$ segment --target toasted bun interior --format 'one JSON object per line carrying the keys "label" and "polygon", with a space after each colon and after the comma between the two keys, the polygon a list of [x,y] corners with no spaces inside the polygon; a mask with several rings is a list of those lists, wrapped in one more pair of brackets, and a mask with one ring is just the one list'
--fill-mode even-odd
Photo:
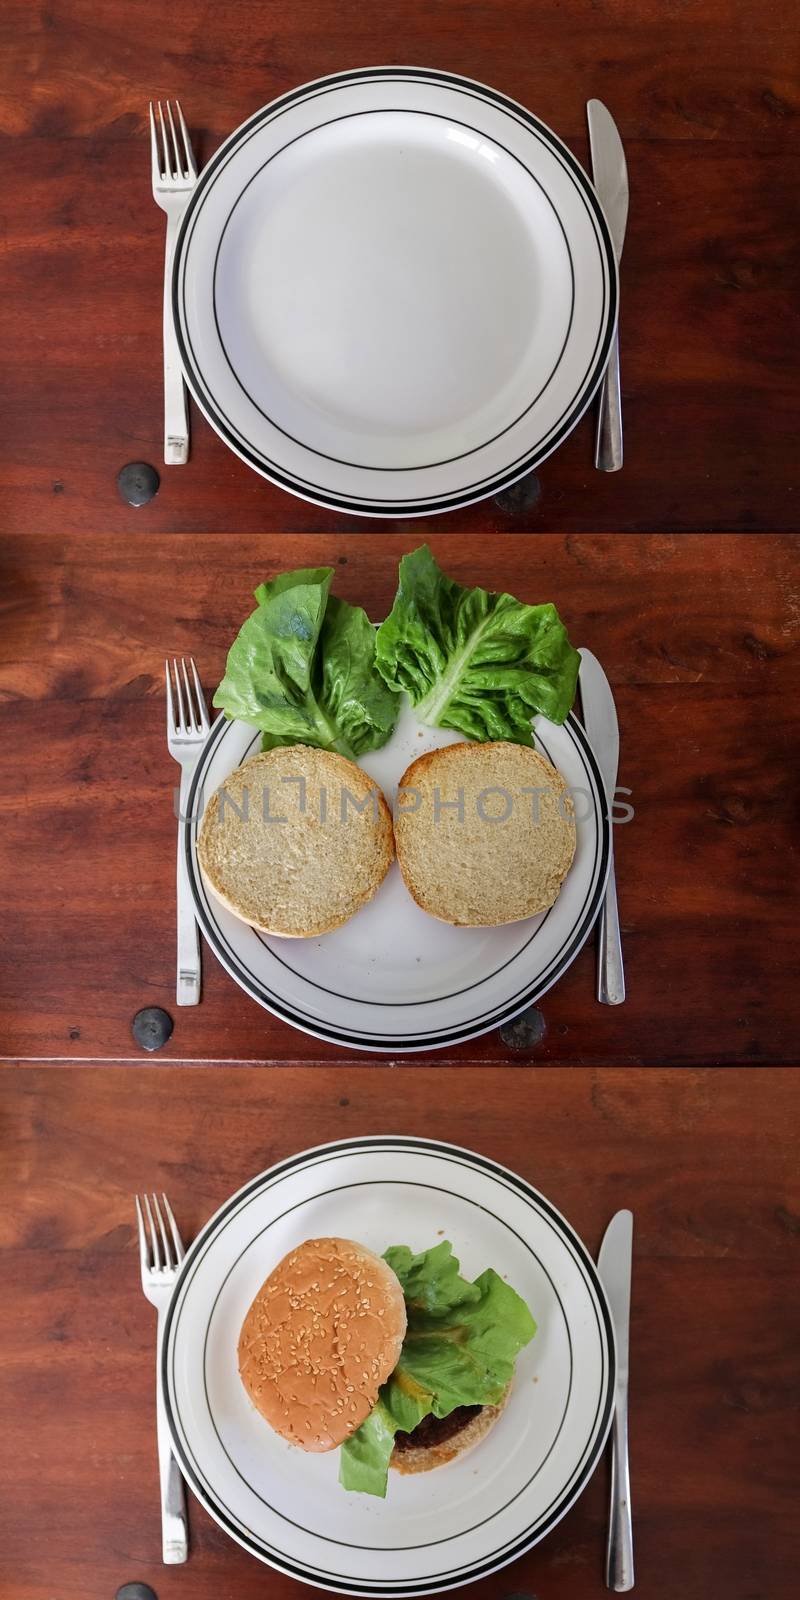
{"label": "toasted bun interior", "polygon": [[375,894],[392,862],[394,851],[391,815],[381,790],[361,769],[338,754],[296,744],[256,755],[227,778],[207,803],[198,838],[197,851],[203,878],[214,895],[237,917],[264,932],[291,938],[321,935],[343,924]]}
{"label": "toasted bun interior", "polygon": [[363,1246],[346,1239],[324,1238],[304,1242],[281,1260],[258,1292],[244,1320],[238,1344],[239,1371],[249,1397],[274,1430],[289,1442],[309,1451],[321,1452],[336,1448],[357,1429],[373,1409],[380,1387],[397,1365],[406,1329],[406,1309],[400,1282],[385,1262]]}
{"label": "toasted bun interior", "polygon": [[562,775],[536,751],[510,742],[460,743],[421,756],[403,773],[394,824],[397,859],[405,884],[421,908],[441,920],[459,926],[498,926],[543,912],[554,903],[574,857],[576,837],[573,802]]}

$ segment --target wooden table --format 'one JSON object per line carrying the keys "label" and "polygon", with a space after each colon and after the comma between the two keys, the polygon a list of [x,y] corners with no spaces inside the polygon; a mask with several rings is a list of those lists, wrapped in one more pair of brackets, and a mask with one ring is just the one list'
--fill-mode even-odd
{"label": "wooden table", "polygon": [[[188,1234],[244,1179],[278,1158],[322,1139],[378,1129],[427,1133],[481,1148],[541,1186],[595,1248],[613,1210],[636,1210],[632,1430],[638,1585],[642,1600],[789,1600],[799,1565],[789,1422],[797,1409],[798,1074],[775,1069],[799,1057],[793,748],[800,688],[795,417],[790,363],[799,320],[792,245],[798,174],[791,10],[744,1],[568,0],[544,12],[533,0],[384,0],[380,6],[159,3],[155,0],[7,0],[0,23],[8,67],[0,93],[6,160],[1,194],[0,571],[4,580],[0,637],[0,864],[8,885],[0,975],[1,1243],[10,1291],[0,1302],[0,1396],[8,1440],[0,1471],[0,1591],[7,1600],[108,1600],[125,1580],[149,1580],[162,1600],[289,1600],[301,1591],[249,1559],[193,1504],[189,1567],[161,1568],[152,1401],[153,1315],[139,1294],[130,1197],[135,1187],[165,1186]],[[620,1011],[596,1005],[591,947],[540,1005],[539,1043],[516,1055],[496,1034],[436,1058],[356,1059],[291,1031],[252,1004],[206,953],[202,1006],[175,1011],[171,792],[177,775],[163,741],[163,655],[191,650],[211,692],[256,582],[291,565],[333,563],[338,592],[381,615],[393,596],[397,558],[425,538],[455,577],[558,603],[573,636],[603,659],[617,697],[622,733],[621,783],[630,786],[637,817],[616,838],[629,1000]],[[291,498],[248,471],[194,414],[191,465],[162,471],[158,496],[136,511],[119,498],[116,475],[127,461],[161,462],[161,216],[150,199],[145,115],[148,96],[180,96],[202,161],[250,111],[294,85],[340,68],[383,62],[427,64],[482,79],[533,108],[586,160],[585,99],[596,94],[614,111],[626,145],[633,199],[623,267],[621,337],[627,463],[616,477],[593,472],[591,418],[518,490],[453,517],[385,525],[337,515]],[[464,1599],[587,1600],[601,1596],[606,1486],[603,1471],[541,1548]],[[143,1056],[129,1031],[135,1011],[155,1003],[174,1013],[175,1031],[159,1057]]]}
{"label": "wooden table", "polygon": [[[541,1187],[596,1250],[611,1213],[630,1204],[636,1217],[632,1321],[632,1458],[639,1600],[788,1600],[794,1591],[800,1549],[795,1511],[798,1312],[796,1289],[800,1201],[796,1132],[800,1110],[800,1074],[776,1071],[486,1070],[479,1081],[453,1068],[355,1070],[338,1064],[315,1068],[136,1069],[0,1071],[6,1126],[0,1230],[7,1292],[0,1303],[0,1396],[6,1431],[0,1478],[0,1590],[8,1600],[109,1600],[125,1581],[147,1580],[162,1600],[298,1600],[303,1590],[245,1555],[191,1500],[191,1557],[186,1568],[161,1567],[153,1412],[154,1314],[140,1294],[131,1191],[138,1186],[165,1187],[188,1234],[234,1189],[266,1165],[318,1140],[379,1130],[444,1136],[482,1149]],[[581,1499],[541,1546],[502,1573],[464,1590],[465,1600],[602,1600],[607,1472],[600,1468]]]}
{"label": "wooden table", "polygon": [[9,134],[0,215],[8,240],[0,259],[0,304],[15,307],[0,341],[0,391],[9,397],[0,432],[0,468],[13,530],[85,535],[100,528],[125,540],[134,524],[161,536],[183,531],[364,532],[363,523],[293,500],[252,473],[196,418],[191,469],[166,472],[158,499],[137,518],[117,501],[115,474],[130,459],[161,460],[160,330],[163,218],[151,200],[146,118],[148,96],[181,98],[201,161],[209,158],[222,138],[263,103],[305,81],[343,68],[392,62],[437,67],[489,83],[534,110],[587,162],[585,100],[599,95],[613,111],[626,145],[632,200],[623,267],[621,340],[627,461],[620,477],[593,472],[590,418],[540,471],[541,497],[530,489],[515,511],[478,505],[457,518],[464,532],[536,528],[578,531],[798,528],[792,364],[799,308],[794,243],[798,174],[793,9],[754,0],[636,0],[564,0],[544,12],[536,0],[387,0],[375,5],[313,0],[264,6],[261,0],[185,0],[166,11],[161,0],[5,1],[0,33],[9,53],[2,130]]}

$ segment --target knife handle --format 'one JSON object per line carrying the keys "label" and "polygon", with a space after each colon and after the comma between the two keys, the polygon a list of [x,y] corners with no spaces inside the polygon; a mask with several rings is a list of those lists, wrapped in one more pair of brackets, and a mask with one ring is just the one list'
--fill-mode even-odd
{"label": "knife handle", "polygon": [[606,1587],[617,1592],[627,1592],[634,1587],[634,1567],[628,1448],[627,1394],[617,1395],[612,1431],[612,1454],[611,1493],[606,1565]]}
{"label": "knife handle", "polygon": [[598,1002],[609,1005],[619,1005],[625,1001],[625,983],[613,854],[613,847],[607,888],[601,909],[598,948],[597,995]]}
{"label": "knife handle", "polygon": [[595,452],[595,467],[600,471],[611,472],[620,470],[623,464],[623,444],[618,333],[615,333],[605,375],[601,384],[598,410]]}

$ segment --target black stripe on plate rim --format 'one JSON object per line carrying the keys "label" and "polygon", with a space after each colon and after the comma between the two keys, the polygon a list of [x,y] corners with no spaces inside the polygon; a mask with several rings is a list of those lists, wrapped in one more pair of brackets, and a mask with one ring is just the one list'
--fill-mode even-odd
{"label": "black stripe on plate rim", "polygon": [[[237,1205],[237,1200],[247,1204],[247,1196],[254,1190],[262,1189],[264,1177],[272,1177],[273,1182],[284,1172],[313,1157],[320,1159],[334,1159],[348,1149],[373,1149],[377,1146],[395,1149],[411,1149],[422,1154],[441,1152],[444,1159],[457,1159],[462,1165],[482,1168],[488,1171],[495,1181],[502,1182],[508,1189],[517,1188],[530,1204],[532,1195],[540,1210],[552,1217],[558,1224],[557,1231],[571,1248],[577,1264],[583,1267],[584,1276],[593,1290],[605,1320],[607,1335],[610,1325],[605,1298],[599,1283],[593,1261],[577,1236],[562,1216],[533,1188],[507,1169],[474,1154],[453,1146],[439,1145],[436,1141],[391,1137],[373,1136],[367,1139],[334,1142],[330,1145],[322,1146],[269,1170],[236,1194],[211,1220],[192,1247],[192,1259],[202,1243],[210,1233],[216,1236],[218,1224],[226,1213]],[[372,1589],[362,1591],[351,1586],[348,1592],[394,1593],[400,1587],[389,1588],[379,1585]],[[613,1368],[614,1346],[612,1333],[608,1341],[609,1358],[612,1371],[611,1392],[613,1397]],[[323,1587],[329,1586],[316,1578],[310,1577],[311,1568],[307,1568],[300,1575]],[[496,1570],[520,1552],[515,1551],[513,1555],[493,1565],[491,1570]],[[235,1530],[229,1529],[241,1544],[245,1542]],[[426,1589],[412,1592],[427,1592],[431,1585],[429,1580],[425,1580]],[[543,1529],[532,1543],[536,1543],[547,1529]],[[404,1585],[402,1593],[410,1593],[409,1585]],[[562,1515],[569,1506],[565,1505],[558,1515]],[[458,1582],[467,1582],[469,1578],[463,1577]],[[219,1510],[214,1502],[214,1515]],[[172,1303],[177,1302],[177,1290]],[[179,1286],[183,1286],[183,1272]],[[606,1433],[610,1415],[610,1411],[606,1423]],[[263,1552],[255,1551],[263,1559]],[[581,1491],[578,1487],[573,1498]],[[446,1587],[454,1587],[458,1585],[452,1584]],[[472,1571],[470,1577],[476,1576]]]}
{"label": "black stripe on plate rim", "polygon": [[[470,124],[442,113],[412,110],[404,107],[376,107],[360,111],[348,112],[319,123],[280,146],[256,171],[237,195],[222,227],[215,254],[212,278],[212,305],[215,328],[224,357],[233,378],[254,409],[279,433],[310,454],[356,471],[384,473],[421,472],[453,464],[487,448],[518,424],[540,399],[560,366],[572,327],[575,307],[575,275],[571,248],[562,220],[551,198],[540,181],[523,161],[497,139],[492,140],[510,159],[522,168],[540,191],[550,208],[563,237],[570,269],[570,304],[566,330],[561,347],[551,371],[538,391],[518,415],[495,434],[468,450],[438,461],[415,464],[406,463],[401,467],[384,467],[373,464],[349,461],[322,451],[291,434],[263,409],[250,393],[228,354],[219,320],[217,298],[217,280],[219,260],[226,232],[236,209],[252,184],[280,154],[311,133],[357,117],[397,114],[425,116],[467,129],[479,137],[485,137]],[[231,429],[240,433],[229,417],[225,419]],[[187,331],[187,342],[191,344]]]}
{"label": "black stripe on plate rim", "polygon": [[[495,1512],[473,1525],[445,1538],[429,1540],[423,1545],[380,1546],[374,1545],[359,1545],[320,1534],[287,1516],[265,1500],[240,1472],[227,1450],[218,1430],[210,1401],[208,1389],[207,1356],[208,1340],[217,1303],[231,1274],[243,1256],[269,1228],[286,1216],[308,1204],[348,1189],[380,1187],[386,1185],[420,1188],[432,1194],[442,1193],[450,1195],[452,1191],[417,1181],[397,1179],[391,1180],[374,1179],[358,1183],[347,1183],[319,1192],[297,1203],[275,1217],[249,1241],[229,1269],[219,1288],[210,1312],[204,1343],[203,1373],[205,1399],[211,1424],[220,1446],[237,1476],[245,1485],[275,1516],[309,1536],[343,1548],[382,1553],[399,1553],[424,1549],[452,1542],[456,1538],[466,1537],[505,1511],[530,1485],[541,1470],[552,1452],[562,1431],[572,1393],[574,1365],[571,1333],[559,1292],[548,1270],[527,1241],[486,1206],[462,1196],[462,1201],[482,1211],[513,1235],[534,1259],[549,1282],[560,1308],[568,1341],[570,1367],[566,1401],[558,1427],[549,1448],[536,1470],[516,1494]],[[187,1435],[176,1406],[175,1411],[185,1441]],[[230,1507],[223,1507],[231,1519],[239,1521]],[[203,1475],[194,1459],[195,1474],[202,1479]],[[175,1364],[173,1351],[173,1363],[171,1373],[175,1390]],[[321,1158],[321,1163],[337,1157]],[[180,1317],[180,1311],[176,1324],[176,1338]],[[592,1424],[596,1422],[597,1411]]]}
{"label": "black stripe on plate rim", "polygon": [[401,1595],[433,1592],[443,1588],[454,1588],[504,1566],[541,1540],[577,1499],[596,1466],[607,1436],[612,1416],[616,1363],[614,1332],[607,1301],[592,1257],[568,1222],[542,1194],[509,1169],[463,1147],[417,1138],[378,1135],[339,1141],[315,1147],[266,1170],[235,1193],[210,1219],[191,1246],[180,1271],[167,1313],[162,1354],[162,1383],[174,1443],[179,1446],[169,1408],[168,1367],[167,1357],[174,1314],[194,1259],[232,1210],[303,1164],[313,1163],[313,1159],[382,1148],[393,1153],[406,1151],[440,1156],[483,1171],[509,1189],[514,1189],[555,1223],[585,1276],[601,1314],[606,1341],[601,1343],[609,1368],[603,1413],[594,1444],[581,1477],[568,1498],[532,1540],[524,1537],[518,1547],[487,1567],[465,1569],[455,1582],[443,1584],[424,1580],[397,1586],[359,1584],[349,1581],[345,1589],[284,1561],[270,1560],[252,1544],[217,1509],[187,1469],[187,1477],[201,1501],[231,1536],[260,1559],[303,1580],[338,1593]]}
{"label": "black stripe on plate rim", "polygon": [[[550,150],[557,158],[571,180],[584,205],[593,224],[596,238],[601,230],[598,229],[597,222],[598,214],[603,224],[605,220],[599,208],[599,204],[591,188],[586,189],[587,181],[585,174],[568,150],[547,127],[530,113],[516,103],[498,95],[482,85],[469,84],[469,80],[459,80],[463,84],[468,85],[468,90],[463,92],[474,91],[477,87],[481,92],[477,94],[472,92],[472,98],[484,101],[493,97],[502,103],[502,108],[509,114],[508,108],[513,107],[523,115],[511,116],[511,120],[518,122],[529,134],[532,130],[534,134],[541,142],[546,144]],[[244,125],[241,129],[237,130],[221,148],[218,155],[224,158],[224,163],[236,153],[243,143],[248,142],[253,133],[259,131],[258,127],[252,128],[252,122],[266,122],[281,114],[286,107],[282,101],[276,101],[271,103],[256,114],[250,123]],[[410,77],[408,69],[402,71],[393,69],[374,69],[365,73],[351,75],[355,77],[367,77],[372,81],[380,81],[380,72],[393,74],[395,81],[404,82],[419,82],[419,77]],[[309,101],[317,98],[326,93],[334,92],[335,88],[341,85],[333,82],[333,87],[320,87],[320,85],[332,84],[330,79],[321,79],[305,87],[310,90],[315,89],[315,94],[309,93],[307,97]],[[245,459],[250,459],[244,452],[249,447],[244,435],[228,418],[224,419],[232,432],[238,434],[241,446],[234,444],[233,446],[239,453],[243,454]],[[608,262],[607,251],[611,249],[611,274],[616,280],[616,260],[610,242],[610,236],[603,240],[606,251],[606,257],[600,252],[601,262],[608,271]],[[198,195],[194,213],[191,222],[188,226],[189,230],[193,232],[197,213],[202,205],[208,185]],[[303,485],[307,489],[319,489],[311,480],[305,480],[295,473],[293,480],[297,485]],[[269,462],[267,457],[253,457],[253,464],[258,460],[265,461],[271,470],[274,464]],[[447,88],[447,80],[452,81],[452,75],[441,74],[441,80]],[[177,289],[174,285],[174,302],[177,309],[182,309],[183,303],[178,307]],[[365,500],[368,498],[352,495],[353,501]],[[575,184],[574,173],[578,174],[581,180],[579,184]],[[592,206],[587,203],[587,193],[592,202]],[[595,342],[595,352],[598,346],[599,335]],[[339,74],[338,79],[348,76],[347,74]],[[605,278],[604,280],[604,306],[605,304]],[[568,164],[564,159],[565,155],[569,157]],[[385,469],[401,471],[408,469],[398,469]],[[439,498],[430,495],[427,499]],[[592,364],[591,359],[587,373]],[[294,99],[295,95],[286,98]],[[310,447],[302,446],[301,448],[307,449]],[[256,470],[264,470],[261,466]],[[197,362],[193,364],[197,369]],[[523,123],[522,117],[526,119]],[[189,343],[191,349],[191,339]],[[206,390],[202,391],[207,394]]]}
{"label": "black stripe on plate rim", "polygon": [[[313,81],[263,107],[229,137],[203,170],[184,213],[175,253],[172,288],[174,321],[186,379],[198,404],[221,436],[237,454],[262,475],[301,497],[354,514],[419,516],[455,509],[494,494],[518,480],[551,453],[581,418],[602,378],[616,326],[618,305],[618,276],[616,260],[606,219],[584,170],[563,142],[547,126],[517,102],[484,85],[454,75],[427,69],[374,68],[342,73]],[[604,310],[608,301],[608,320],[597,337],[584,382],[571,413],[568,407],[547,438],[532,451],[488,480],[444,496],[417,497],[412,501],[384,501],[369,497],[333,494],[265,462],[240,435],[238,443],[207,393],[186,344],[181,318],[183,280],[186,248],[203,197],[217,171],[263,123],[281,114],[300,98],[313,99],[351,82],[380,82],[387,79],[400,83],[431,82],[445,88],[455,88],[475,99],[496,105],[527,131],[533,132],[559,161],[583,202],[597,237],[603,271]]]}
{"label": "black stripe on plate rim", "polygon": [[[238,434],[240,445],[234,444],[233,447],[240,453],[245,454],[245,459],[251,459],[245,452],[250,448],[248,442],[245,437],[238,428],[236,428],[229,418],[225,418],[223,413],[220,413],[220,416],[224,421],[232,434],[234,433]],[[320,486],[316,485],[310,480],[305,480],[300,478],[296,473],[293,477],[293,481],[296,486],[302,486],[297,489],[297,492],[303,492],[304,489],[319,490],[321,494]],[[586,208],[589,215],[595,226],[595,234],[597,235],[598,230],[596,224],[596,219],[590,207],[586,203],[586,194],[582,186],[575,185],[576,188]],[[269,462],[268,458],[262,456],[257,458],[254,457],[251,464],[257,465],[257,459],[260,459],[261,461],[266,463],[270,470],[266,475],[275,477],[277,469],[273,472],[274,463]],[[276,114],[276,107],[280,106],[281,102],[274,102],[269,106],[263,109],[263,113],[257,115],[257,116],[261,115],[265,119],[271,114]],[[561,161],[562,168],[564,165],[562,155],[563,153],[561,149],[552,145],[551,150]],[[333,91],[327,89],[317,89],[317,93],[314,95],[309,95],[309,99],[317,98],[321,94]],[[533,121],[536,125],[533,130],[537,137],[540,137],[539,131],[539,127],[544,128],[544,125],[539,125],[537,119],[533,119]],[[200,383],[198,363],[195,360],[194,366],[198,379],[198,383]],[[208,403],[212,404],[211,398],[206,390],[202,390]],[[482,96],[472,96],[475,98],[482,98],[485,100],[490,91],[488,91]],[[354,501],[363,499],[366,501],[366,497],[352,496]],[[203,196],[201,194],[198,200],[198,210],[202,203]],[[402,81],[415,81],[417,80],[409,79],[407,74],[403,77]],[[596,351],[599,340],[599,334],[595,344],[595,351]],[[236,147],[236,149],[240,148],[241,142],[247,142],[240,140]],[[191,342],[187,332],[187,339],[191,349]],[[401,471],[410,469],[404,468],[406,469],[385,469],[388,470],[396,470]],[[588,372],[592,365],[592,361],[591,359],[587,371]],[[229,152],[230,156],[236,152],[233,149]],[[605,303],[605,280],[604,282],[604,305]],[[239,130],[239,134],[243,134],[244,130]],[[263,467],[257,467],[257,470],[263,470]],[[308,449],[309,447],[305,446],[301,446],[301,448]],[[318,82],[325,82],[328,80],[318,80]],[[528,127],[527,131],[531,132],[531,127]],[[235,135],[231,137],[235,139],[239,136]],[[253,134],[247,134],[248,139]],[[429,500],[437,497],[427,497]],[[194,226],[194,220],[192,223],[192,231]],[[520,121],[519,117],[514,119],[515,120]],[[512,106],[515,102],[509,102]],[[570,176],[571,176],[567,168],[565,168]],[[192,350],[192,356],[194,356],[193,348]],[[582,384],[579,388],[579,393],[582,386]],[[583,180],[585,184],[585,174]],[[555,139],[554,134],[551,138]],[[229,438],[228,443],[232,442]],[[542,142],[547,142],[546,140],[542,140]],[[375,469],[379,471],[384,469]],[[592,360],[594,357],[594,351],[593,353]],[[614,265],[614,269],[616,272],[616,268]],[[550,130],[545,130],[549,133]],[[277,476],[275,481],[278,481]],[[224,153],[224,146],[222,153]],[[288,434],[287,437],[291,437]],[[546,450],[545,453],[549,453]],[[491,492],[487,490],[486,492]]]}
{"label": "black stripe on plate rim", "polygon": [[497,1012],[485,1013],[455,1028],[394,1036],[367,1033],[363,1030],[337,1028],[288,1005],[273,993],[244,966],[215,919],[201,876],[195,866],[193,829],[196,834],[197,819],[193,820],[197,796],[216,743],[229,721],[221,713],[213,726],[193,774],[184,824],[184,857],[198,920],[205,937],[226,970],[255,1001],[301,1031],[341,1045],[382,1052],[409,1053],[467,1041],[503,1025],[546,993],[574,960],[589,935],[601,905],[610,866],[610,825],[607,808],[602,802],[604,788],[597,763],[582,727],[571,712],[564,725],[575,743],[594,789],[596,829],[595,856],[589,888],[574,926],[547,969],[536,980],[507,1001]]}

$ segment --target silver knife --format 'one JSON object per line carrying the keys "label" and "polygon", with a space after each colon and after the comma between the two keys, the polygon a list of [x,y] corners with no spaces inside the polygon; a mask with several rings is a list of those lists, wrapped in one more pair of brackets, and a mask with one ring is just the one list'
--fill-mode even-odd
{"label": "silver knife", "polygon": [[609,833],[610,863],[608,880],[599,920],[597,999],[602,1003],[616,1006],[625,1001],[625,983],[615,877],[612,811],[617,779],[619,751],[619,729],[614,698],[602,666],[589,650],[580,648],[581,664],[579,678],[584,727],[598,762],[605,786],[610,828]]}
{"label": "silver knife", "polygon": [[608,1299],[614,1326],[617,1355],[615,1406],[612,1428],[612,1473],[606,1565],[606,1586],[621,1593],[634,1587],[634,1566],[628,1447],[629,1324],[632,1260],[633,1214],[629,1209],[617,1211],[606,1229],[598,1259],[598,1270]]}
{"label": "silver knife", "polygon": [[[627,169],[623,147],[616,124],[604,104],[594,98],[586,104],[594,186],[606,217],[611,234],[617,263],[621,260],[629,206],[629,190]],[[601,471],[617,471],[623,465],[623,452],[618,333],[615,332],[605,375],[600,390],[595,451],[595,466]]]}

